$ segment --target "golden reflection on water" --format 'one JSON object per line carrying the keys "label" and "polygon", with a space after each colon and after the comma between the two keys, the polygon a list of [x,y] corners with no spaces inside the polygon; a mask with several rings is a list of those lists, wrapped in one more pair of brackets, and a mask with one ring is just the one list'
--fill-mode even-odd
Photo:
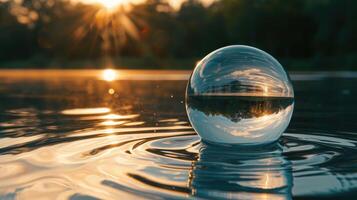
{"label": "golden reflection on water", "polygon": [[108,113],[112,110],[108,108],[77,108],[75,109],[67,109],[62,111],[61,113],[65,115],[88,115],[99,114]]}
{"label": "golden reflection on water", "polygon": [[129,119],[133,119],[138,117],[141,115],[137,114],[122,115],[116,114],[105,114],[107,115],[91,116],[82,117],[79,119],[84,120],[96,120],[100,119],[109,120],[116,120]]}
{"label": "golden reflection on water", "polygon": [[112,126],[125,124],[127,121],[118,121],[109,120],[99,123],[99,125],[106,126]]}

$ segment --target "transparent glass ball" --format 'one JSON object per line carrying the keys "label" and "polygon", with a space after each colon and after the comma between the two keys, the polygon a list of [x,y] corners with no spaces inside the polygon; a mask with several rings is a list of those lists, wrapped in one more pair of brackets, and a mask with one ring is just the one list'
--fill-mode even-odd
{"label": "transparent glass ball", "polygon": [[289,124],[292,115],[294,104],[294,94],[292,85],[289,77],[279,62],[266,52],[249,46],[236,45],[221,48],[209,54],[198,63],[193,72],[188,83],[186,94],[186,110],[191,124],[202,140],[209,143],[249,145],[256,145],[270,143],[278,140]]}

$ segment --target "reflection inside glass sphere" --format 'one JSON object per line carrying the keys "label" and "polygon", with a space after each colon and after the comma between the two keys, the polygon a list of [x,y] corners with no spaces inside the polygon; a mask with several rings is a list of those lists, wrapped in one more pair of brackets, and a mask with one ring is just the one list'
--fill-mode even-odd
{"label": "reflection inside glass sphere", "polygon": [[201,147],[198,160],[192,164],[192,169],[190,173],[190,186],[194,195],[199,197],[208,198],[257,199],[291,199],[293,178],[291,170],[291,163],[283,158],[282,154],[282,150],[279,144],[269,145],[263,148],[245,149],[233,149],[230,147],[221,147],[213,145],[204,145]]}
{"label": "reflection inside glass sphere", "polygon": [[204,141],[213,141],[216,143],[227,143],[228,140],[231,143],[249,144],[252,140],[258,144],[267,141],[273,141],[277,140],[288,125],[292,114],[293,106],[294,102],[293,98],[285,97],[255,97],[233,96],[191,96],[187,102],[188,109],[187,110],[196,129],[200,130],[200,134]]}
{"label": "reflection inside glass sphere", "polygon": [[270,143],[277,141],[290,122],[294,105],[294,95],[293,88],[288,75],[278,61],[265,52],[252,47],[236,45],[219,49],[211,53],[201,60],[194,70],[188,84],[186,92],[186,110],[191,123],[196,132],[201,136],[202,140],[212,143],[227,144],[256,145]]}

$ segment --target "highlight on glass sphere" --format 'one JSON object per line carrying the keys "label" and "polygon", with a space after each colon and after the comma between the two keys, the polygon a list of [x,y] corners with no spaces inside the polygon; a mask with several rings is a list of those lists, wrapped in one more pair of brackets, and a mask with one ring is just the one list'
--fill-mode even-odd
{"label": "highlight on glass sphere", "polygon": [[208,55],[199,62],[195,68],[189,80],[186,92],[186,110],[192,126],[204,142],[219,144],[256,145],[271,143],[278,140],[289,124],[293,112],[294,104],[294,91],[289,77],[279,62],[266,52],[253,47],[239,45],[235,45],[218,49]]}

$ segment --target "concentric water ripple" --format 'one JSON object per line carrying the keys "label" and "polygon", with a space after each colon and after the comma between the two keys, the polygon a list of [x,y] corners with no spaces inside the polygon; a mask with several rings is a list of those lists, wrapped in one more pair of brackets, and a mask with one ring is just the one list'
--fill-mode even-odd
{"label": "concentric water ripple", "polygon": [[[36,197],[36,195],[59,196],[64,198],[79,197],[113,198],[118,194],[130,197],[155,198],[191,197],[214,198],[244,198],[255,199],[264,198],[289,199],[293,196],[301,196],[344,192],[357,189],[357,165],[352,161],[357,159],[356,141],[351,139],[354,134],[338,133],[339,138],[327,133],[310,131],[303,133],[285,133],[279,143],[257,149],[234,149],[226,147],[218,147],[201,143],[199,138],[189,126],[177,124],[181,120],[165,119],[157,122],[161,126],[151,127],[138,127],[124,126],[125,123],[109,128],[89,128],[57,134],[39,134],[21,135],[20,127],[27,133],[33,129],[32,124],[28,125],[27,117],[32,121],[33,112],[25,117],[25,110],[8,112],[15,118],[2,124],[1,132],[8,137],[1,137],[1,180],[0,186],[3,198],[22,197]],[[138,119],[138,115],[129,115],[115,118],[125,119],[130,123]],[[97,115],[97,118],[104,118],[108,115]],[[50,122],[51,114],[46,114]],[[51,123],[43,129],[51,127]],[[65,118],[55,123],[69,119]]]}

